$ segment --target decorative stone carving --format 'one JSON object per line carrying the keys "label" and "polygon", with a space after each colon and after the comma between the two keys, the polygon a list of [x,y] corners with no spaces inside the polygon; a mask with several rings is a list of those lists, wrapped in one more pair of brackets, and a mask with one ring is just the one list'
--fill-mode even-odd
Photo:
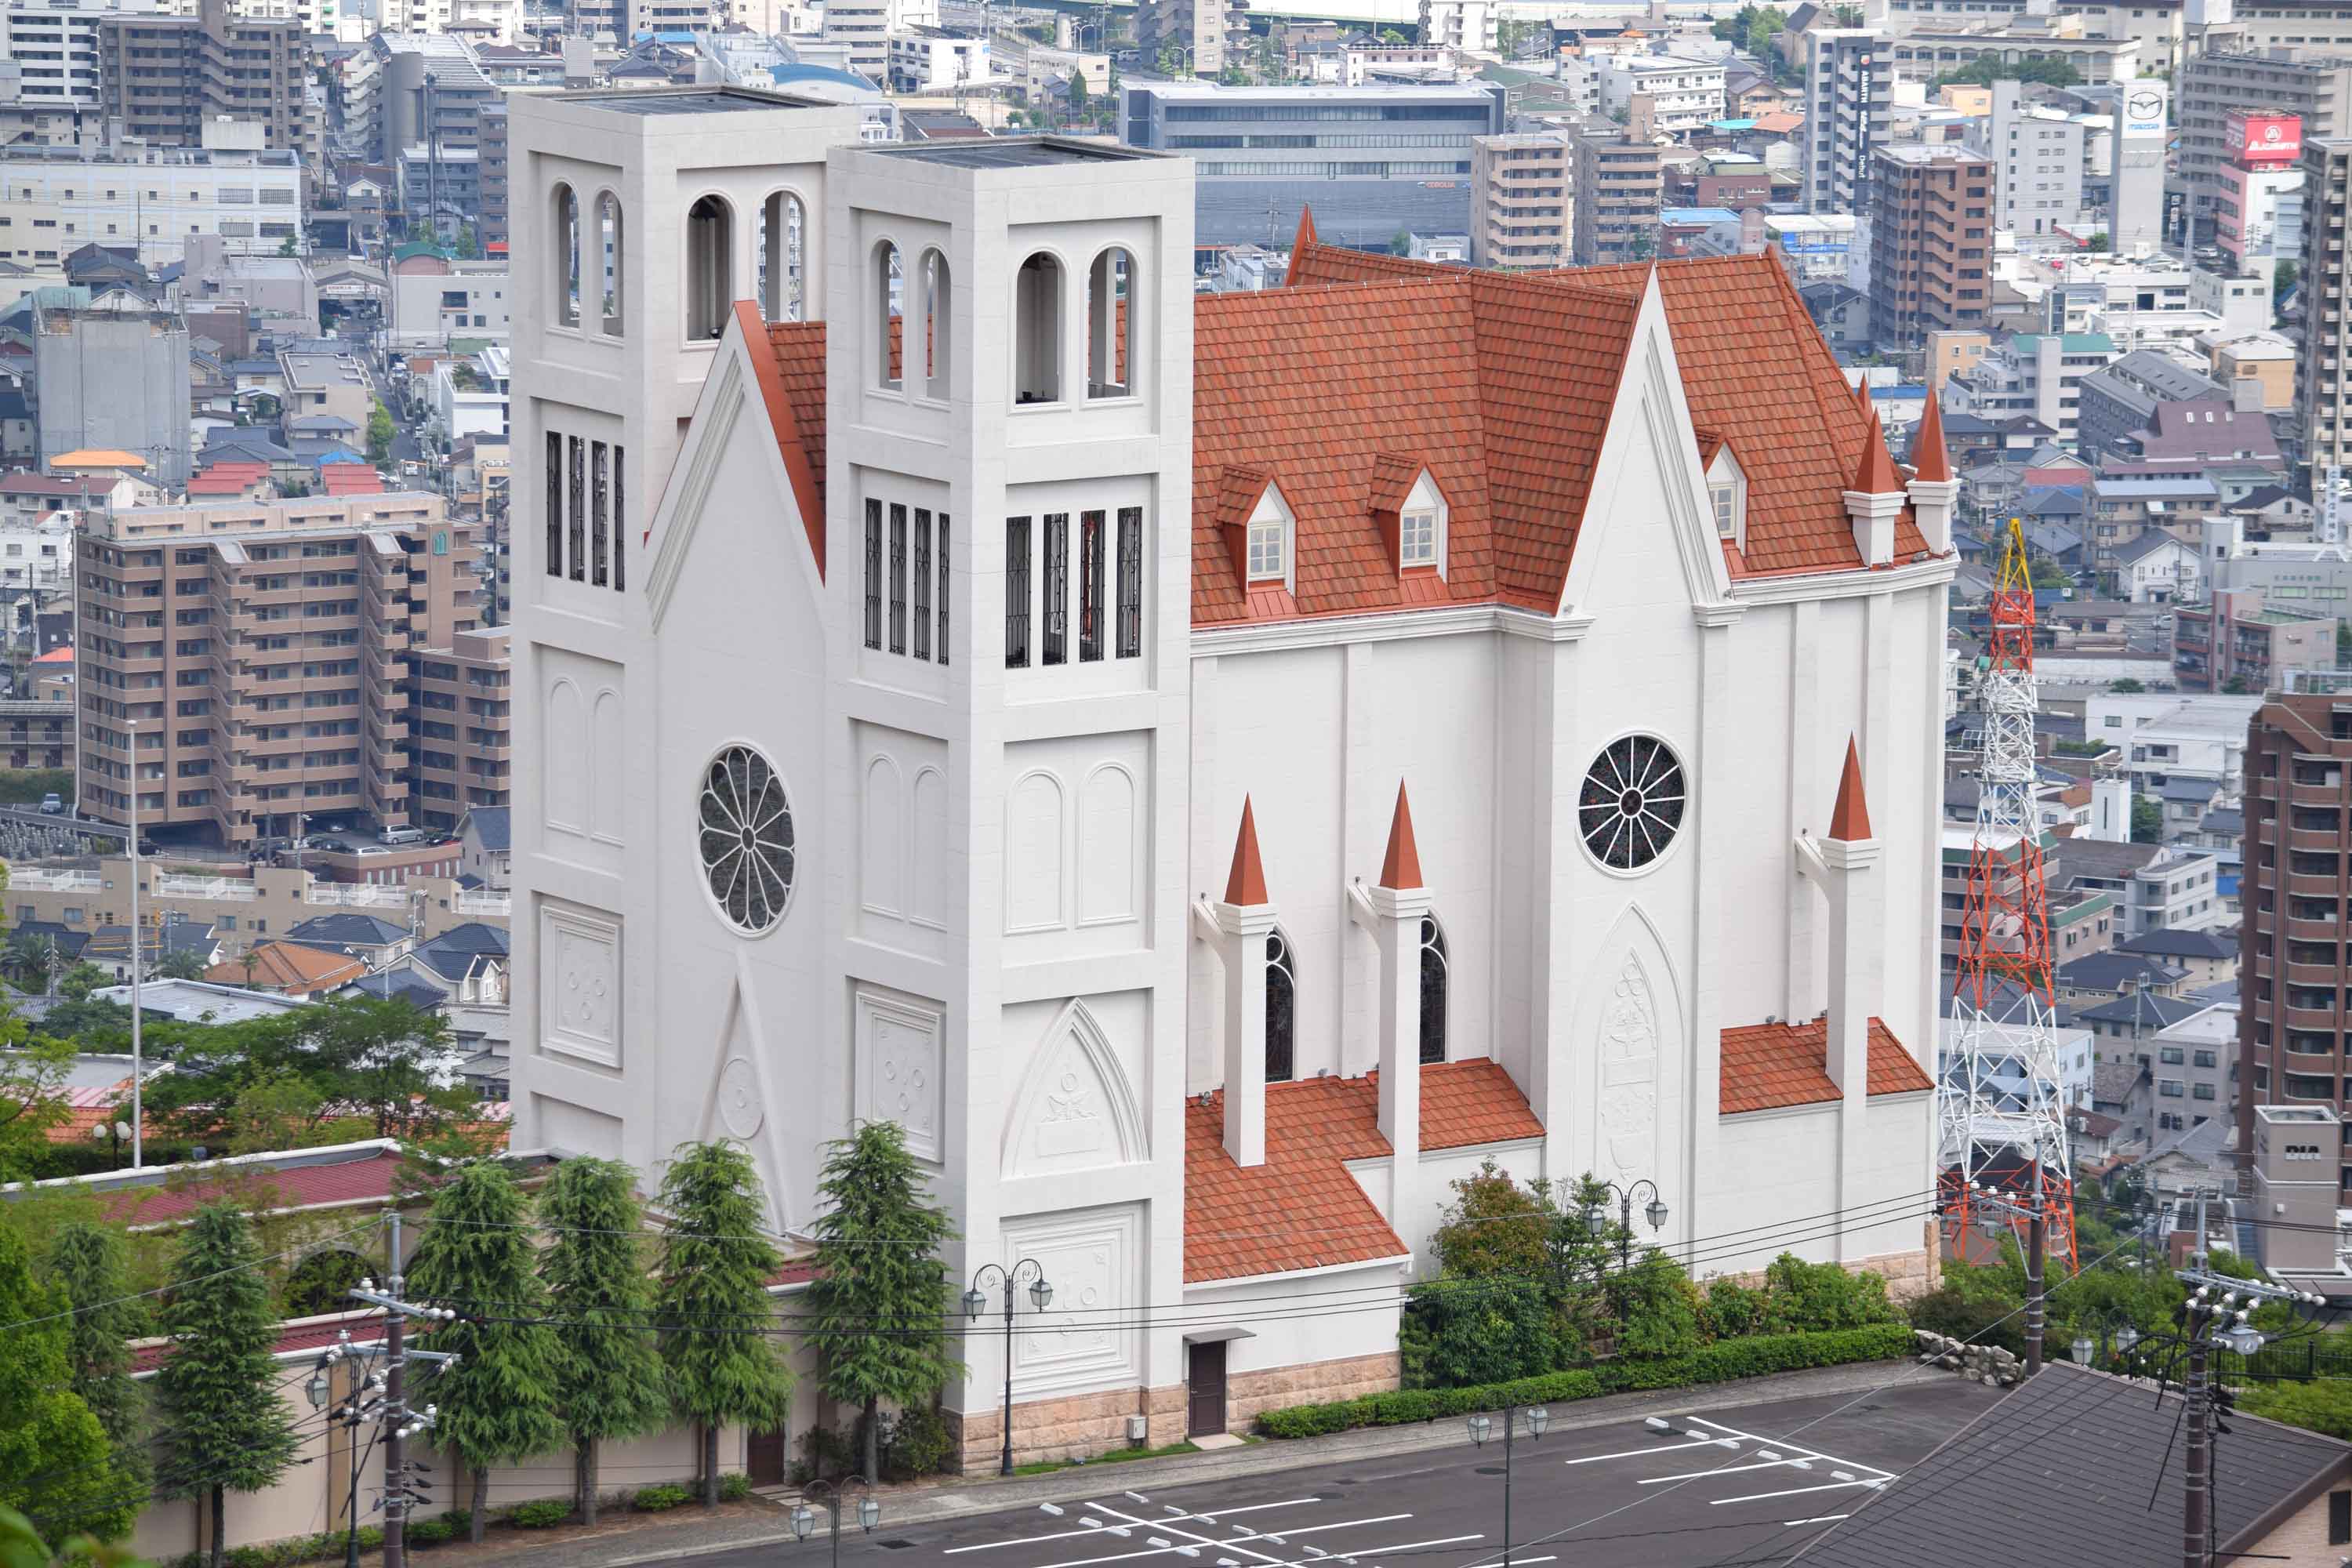
{"label": "decorative stone carving", "polygon": [[1008,1179],[1140,1162],[1148,1158],[1148,1143],[1136,1096],[1100,1022],[1084,1002],[1074,1000],[1056,1016],[1034,1056],[1008,1119],[1003,1170]]}
{"label": "decorative stone carving", "polygon": [[757,1135],[766,1118],[755,1068],[748,1057],[730,1057],[720,1069],[718,1089],[718,1114],[729,1135],[740,1140],[748,1140]]}
{"label": "decorative stone carving", "polygon": [[1119,1329],[1120,1319],[1139,1301],[1140,1212],[1131,1205],[1111,1208],[1036,1216],[1006,1224],[1003,1260],[1036,1259],[1055,1290],[1053,1307],[1014,1339],[1013,1365],[1016,1399],[1104,1386],[1130,1386],[1141,1374],[1141,1336]]}
{"label": "decorative stone carving", "polygon": [[942,1106],[941,1011],[937,1004],[862,986],[856,997],[856,1115],[862,1120],[895,1121],[901,1127],[908,1151],[923,1160],[940,1161]]}
{"label": "decorative stone carving", "polygon": [[599,915],[570,906],[549,903],[541,906],[541,1048],[612,1068],[621,1066],[620,1004],[621,1000],[620,924],[618,917]]}
{"label": "decorative stone carving", "polygon": [[1659,1024],[1654,993],[1637,954],[1628,950],[1612,990],[1603,1016],[1601,1045],[1600,1150],[1607,1176],[1623,1184],[1650,1174],[1655,1149],[1657,1057],[1659,1046]]}

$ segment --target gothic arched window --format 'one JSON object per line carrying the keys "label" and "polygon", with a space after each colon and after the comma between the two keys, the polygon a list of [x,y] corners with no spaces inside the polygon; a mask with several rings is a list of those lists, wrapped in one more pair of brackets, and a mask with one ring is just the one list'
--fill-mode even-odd
{"label": "gothic arched window", "polygon": [[1295,1076],[1295,1016],[1296,975],[1291,946],[1285,933],[1277,928],[1268,935],[1265,982],[1265,1080],[1269,1083],[1290,1081]]}
{"label": "gothic arched window", "polygon": [[1423,1065],[1441,1064],[1446,1060],[1446,1034],[1449,968],[1447,949],[1444,933],[1434,917],[1423,916],[1420,928],[1420,949],[1421,982],[1418,1060]]}

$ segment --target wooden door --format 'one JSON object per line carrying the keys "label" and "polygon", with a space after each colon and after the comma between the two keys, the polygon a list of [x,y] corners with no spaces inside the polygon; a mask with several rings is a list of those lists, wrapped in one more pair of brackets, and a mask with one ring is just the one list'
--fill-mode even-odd
{"label": "wooden door", "polygon": [[1227,1431],[1226,1397],[1226,1343],[1223,1342],[1190,1344],[1188,1362],[1189,1405],[1187,1436],[1222,1435]]}
{"label": "wooden door", "polygon": [[766,1430],[754,1430],[749,1435],[746,1459],[746,1472],[751,1484],[756,1487],[782,1485],[786,1479],[788,1452],[787,1431],[782,1427]]}

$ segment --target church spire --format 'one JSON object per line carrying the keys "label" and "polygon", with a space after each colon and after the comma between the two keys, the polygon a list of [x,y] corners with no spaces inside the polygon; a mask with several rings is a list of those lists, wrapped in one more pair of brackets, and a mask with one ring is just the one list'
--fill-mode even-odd
{"label": "church spire", "polygon": [[1952,475],[1937,397],[1931,395],[1927,401],[1926,411],[1913,440],[1910,455],[1915,480],[1940,483],[1951,479]]}
{"label": "church spire", "polygon": [[1866,495],[1906,494],[1906,489],[1889,451],[1881,423],[1874,412],[1870,417],[1859,466],[1851,489],[1853,493]]}
{"label": "church spire", "polygon": [[1828,834],[1831,839],[1852,843],[1873,838],[1857,747],[1851,735]]}
{"label": "church spire", "polygon": [[1398,891],[1419,889],[1423,884],[1405,785],[1401,781],[1381,872],[1378,886]]}
{"label": "church spire", "polygon": [[1263,906],[1269,902],[1265,882],[1251,801],[1246,795],[1224,898],[1225,903],[1241,908]]}

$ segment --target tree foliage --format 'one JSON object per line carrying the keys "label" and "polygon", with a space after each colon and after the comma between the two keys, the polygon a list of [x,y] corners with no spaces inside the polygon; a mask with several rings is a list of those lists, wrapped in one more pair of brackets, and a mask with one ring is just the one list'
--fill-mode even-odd
{"label": "tree foliage", "polygon": [[2340,1441],[2352,1441],[2352,1379],[2322,1379],[2303,1383],[2251,1383],[2239,1393],[2239,1406],[2246,1413],[2309,1430]]}
{"label": "tree foliage", "polygon": [[2062,59],[2042,58],[2006,62],[1987,58],[1937,75],[1931,85],[1970,85],[1989,87],[1998,80],[2014,80],[2059,87],[2077,86],[2083,79],[2074,66]]}
{"label": "tree foliage", "polygon": [[477,1118],[475,1100],[448,1071],[455,1056],[446,1021],[402,999],[339,994],[314,1005],[244,1021],[189,1028],[175,1045],[173,1072],[158,1077],[145,1090],[148,1112],[180,1137],[218,1142],[229,1140],[237,1130],[240,1105],[254,1112],[253,1091],[267,1088],[274,1126],[301,1130],[345,1120],[363,1121],[370,1136],[427,1142],[449,1135]]}
{"label": "tree foliage", "polygon": [[0,1005],[0,1181],[25,1179],[31,1163],[48,1148],[48,1130],[64,1122],[70,1113],[64,1093],[76,1054],[71,1041],[45,1038],[26,1040],[22,1021]]}
{"label": "tree foliage", "polygon": [[368,418],[365,432],[368,458],[372,463],[382,466],[390,460],[396,428],[389,410],[381,400],[375,400]]}
{"label": "tree foliage", "polygon": [[172,1290],[163,1325],[173,1342],[154,1382],[163,1438],[163,1494],[211,1500],[211,1568],[221,1568],[226,1544],[226,1493],[262,1491],[273,1485],[295,1458],[299,1444],[290,1417],[278,1396],[278,1370],[273,1357],[278,1316],[261,1267],[265,1260],[246,1213],[226,1203],[198,1206],[183,1230],[172,1271]]}
{"label": "tree foliage", "polygon": [[738,1144],[702,1142],[680,1146],[665,1175],[656,1204],[667,1222],[657,1289],[657,1316],[665,1327],[660,1347],[677,1413],[703,1425],[704,1503],[715,1508],[718,1496],[717,1443],[719,1428],[730,1422],[768,1427],[782,1424],[794,1379],[775,1341],[757,1331],[774,1310],[766,1287],[781,1267],[782,1257],[762,1228],[763,1206],[758,1175],[747,1152]]}
{"label": "tree foliage", "polygon": [[64,1296],[35,1279],[26,1243],[11,1227],[0,1226],[0,1323],[9,1324],[0,1364],[0,1507],[19,1510],[49,1532],[85,1531],[106,1540],[127,1532],[138,1511],[140,1489],[115,1468],[111,1445],[98,1418],[71,1386],[72,1335]]}
{"label": "tree foliage", "polygon": [[1771,48],[1773,39],[1786,26],[1785,13],[1780,8],[1749,4],[1731,16],[1716,19],[1711,30],[1714,37],[1731,43],[1737,48],[1753,56],[1765,57]]}
{"label": "tree foliage", "polygon": [[410,1298],[456,1310],[459,1316],[432,1331],[433,1349],[458,1355],[435,1378],[436,1440],[457,1462],[473,1470],[471,1539],[481,1541],[487,1519],[488,1468],[543,1454],[560,1445],[563,1433],[557,1413],[562,1350],[537,1265],[525,1196],[503,1164],[485,1160],[462,1166],[435,1194],[421,1241],[406,1272]]}
{"label": "tree foliage", "polygon": [[2133,843],[2158,844],[2162,843],[2163,825],[2161,805],[2155,798],[2143,795],[2135,795],[2131,806],[2130,838]]}
{"label": "tree foliage", "polygon": [[145,1391],[134,1379],[129,1342],[147,1332],[147,1315],[130,1285],[128,1249],[120,1227],[78,1220],[60,1227],[49,1241],[47,1273],[72,1315],[68,1321],[68,1363],[72,1387],[97,1418],[113,1448],[117,1471],[131,1484],[142,1487],[150,1480]]}
{"label": "tree foliage", "polygon": [[577,1158],[562,1162],[539,1193],[538,1217],[549,1237],[538,1265],[552,1314],[569,1326],[558,1341],[559,1412],[575,1447],[575,1500],[585,1522],[594,1523],[597,1510],[596,1449],[603,1441],[629,1438],[658,1428],[669,1413],[658,1349],[646,1324],[655,1321],[655,1295],[638,1234],[643,1221],[631,1169],[615,1162]]}
{"label": "tree foliage", "polygon": [[926,1405],[963,1367],[951,1352],[946,1327],[953,1304],[953,1287],[940,1252],[954,1233],[948,1215],[927,1200],[926,1181],[896,1122],[875,1121],[831,1144],[819,1184],[827,1208],[815,1224],[816,1271],[808,1291],[809,1342],[820,1357],[827,1396],[865,1412],[866,1475],[879,1474],[880,1405]]}
{"label": "tree foliage", "polygon": [[0,1505],[0,1568],[142,1568],[126,1547],[102,1544],[86,1531],[67,1536],[54,1554],[30,1520],[12,1508]]}

